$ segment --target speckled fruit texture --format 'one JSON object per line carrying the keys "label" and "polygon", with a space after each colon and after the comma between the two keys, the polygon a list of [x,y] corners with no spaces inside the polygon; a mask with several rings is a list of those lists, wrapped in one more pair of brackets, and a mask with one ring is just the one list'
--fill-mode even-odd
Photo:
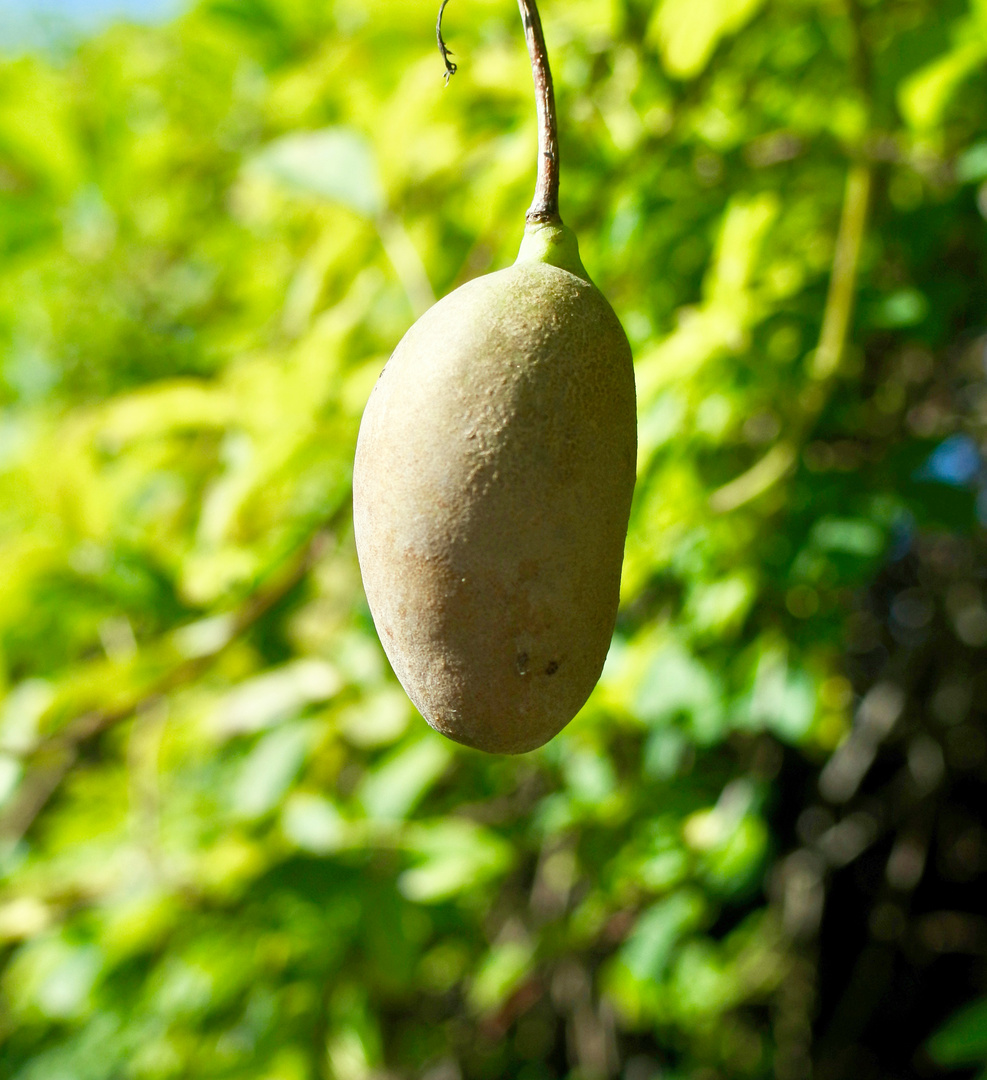
{"label": "speckled fruit texture", "polygon": [[493,753],[520,753],[543,745],[577,714],[599,677],[615,625],[623,549],[635,476],[636,445],[635,392],[630,347],[615,314],[576,260],[561,258],[578,273],[523,255],[515,265],[461,286],[422,316],[399,343],[373,391],[362,421],[354,469],[354,515],[358,554],[368,601],[386,654],[409,696],[432,727],[458,742]]}

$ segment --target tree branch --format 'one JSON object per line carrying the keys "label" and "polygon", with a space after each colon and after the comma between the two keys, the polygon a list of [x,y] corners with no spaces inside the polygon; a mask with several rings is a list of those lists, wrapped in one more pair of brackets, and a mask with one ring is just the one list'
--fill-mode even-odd
{"label": "tree branch", "polygon": [[542,26],[535,0],[518,0],[533,74],[538,122],[539,157],[535,195],[526,215],[527,223],[540,223],[561,224],[558,206],[559,180],[559,154],[556,111],[553,84]]}
{"label": "tree branch", "polygon": [[[748,470],[713,493],[709,504],[715,512],[731,511],[752,500],[772,487],[789,473],[796,460],[795,447],[799,445],[821,411],[827,398],[826,387],[836,375],[845,354],[856,297],[860,258],[870,210],[874,165],[866,156],[865,135],[847,172],[840,220],[819,340],[812,361],[811,373],[820,385],[807,403],[795,431],[786,441],[778,443]],[[872,105],[870,59],[862,32],[862,14],[858,0],[846,0],[848,17],[853,34],[852,74],[867,105],[867,124],[871,121]]]}

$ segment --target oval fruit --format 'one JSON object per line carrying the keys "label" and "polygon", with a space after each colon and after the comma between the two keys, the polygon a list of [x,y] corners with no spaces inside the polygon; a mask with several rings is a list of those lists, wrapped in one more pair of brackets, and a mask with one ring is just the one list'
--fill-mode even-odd
{"label": "oval fruit", "polygon": [[630,349],[618,319],[580,264],[573,234],[562,225],[530,225],[514,266],[470,282],[445,297],[417,321],[397,346],[371,395],[361,424],[354,469],[354,518],[358,556],[371,612],[386,654],[409,696],[432,727],[460,743],[491,752],[519,754],[552,738],[581,708],[600,675],[615,624],[623,549],[635,476],[636,448],[635,392]]}

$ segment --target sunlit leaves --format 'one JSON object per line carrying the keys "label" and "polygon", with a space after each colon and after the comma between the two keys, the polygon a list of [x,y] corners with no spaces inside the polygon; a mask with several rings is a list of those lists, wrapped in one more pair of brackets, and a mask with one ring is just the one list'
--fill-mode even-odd
{"label": "sunlit leaves", "polygon": [[760,9],[765,0],[665,0],[659,0],[648,33],[659,46],[666,70],[678,78],[688,78],[697,75],[704,69],[720,39],[741,29]]}
{"label": "sunlit leaves", "polygon": [[438,902],[479,887],[487,887],[508,869],[513,859],[510,847],[494,833],[463,820],[450,819],[433,823],[417,825],[406,832],[405,848],[415,857],[415,864],[398,877],[398,888],[407,899],[428,903]]}
{"label": "sunlit leaves", "polygon": [[[980,79],[983,3],[931,34],[939,9],[923,0],[861,4],[876,101],[866,103],[843,5],[722,0],[543,4],[561,110],[562,204],[590,270],[626,325],[637,359],[641,450],[616,637],[599,688],[567,731],[536,755],[496,760],[456,747],[425,727],[387,668],[363,600],[347,513],[353,443],[363,406],[391,348],[431,297],[514,258],[534,178],[535,133],[529,72],[514,7],[492,0],[457,0],[446,15],[460,71],[445,89],[431,17],[403,0],[375,3],[207,3],[166,27],[113,27],[54,61],[34,56],[0,63],[0,846],[4,1008],[0,1055],[16,1080],[241,1076],[264,1080],[474,1074],[471,1055],[495,1031],[500,1074],[533,1076],[515,1028],[598,1022],[674,1048],[684,1074],[771,1076],[770,1034],[751,1009],[778,992],[787,949],[766,899],[776,828],[767,755],[832,749],[848,730],[854,692],[838,666],[842,619],[855,590],[919,521],[967,528],[975,518],[981,455],[933,395],[919,402],[937,353],[982,323],[984,143]],[[860,300],[842,363],[823,380],[814,366],[850,161],[874,159],[880,175],[855,285]],[[955,593],[948,614],[965,642],[985,641],[982,596]],[[942,1061],[974,1060],[977,1017],[959,1020],[931,1047]]]}

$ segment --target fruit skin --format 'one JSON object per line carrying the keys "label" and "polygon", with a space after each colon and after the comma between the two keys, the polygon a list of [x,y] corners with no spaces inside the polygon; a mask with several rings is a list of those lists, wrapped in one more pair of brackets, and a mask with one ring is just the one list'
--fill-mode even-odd
{"label": "fruit skin", "polygon": [[630,346],[613,310],[582,269],[573,233],[562,225],[528,225],[518,260],[512,267],[471,281],[441,300],[411,327],[386,365],[364,411],[354,466],[354,520],[358,555],[368,601],[385,653],[410,698],[432,727],[460,743],[494,753],[522,753],[550,740],[579,711],[600,675],[615,625],[621,566],[636,466],[636,402]]}

